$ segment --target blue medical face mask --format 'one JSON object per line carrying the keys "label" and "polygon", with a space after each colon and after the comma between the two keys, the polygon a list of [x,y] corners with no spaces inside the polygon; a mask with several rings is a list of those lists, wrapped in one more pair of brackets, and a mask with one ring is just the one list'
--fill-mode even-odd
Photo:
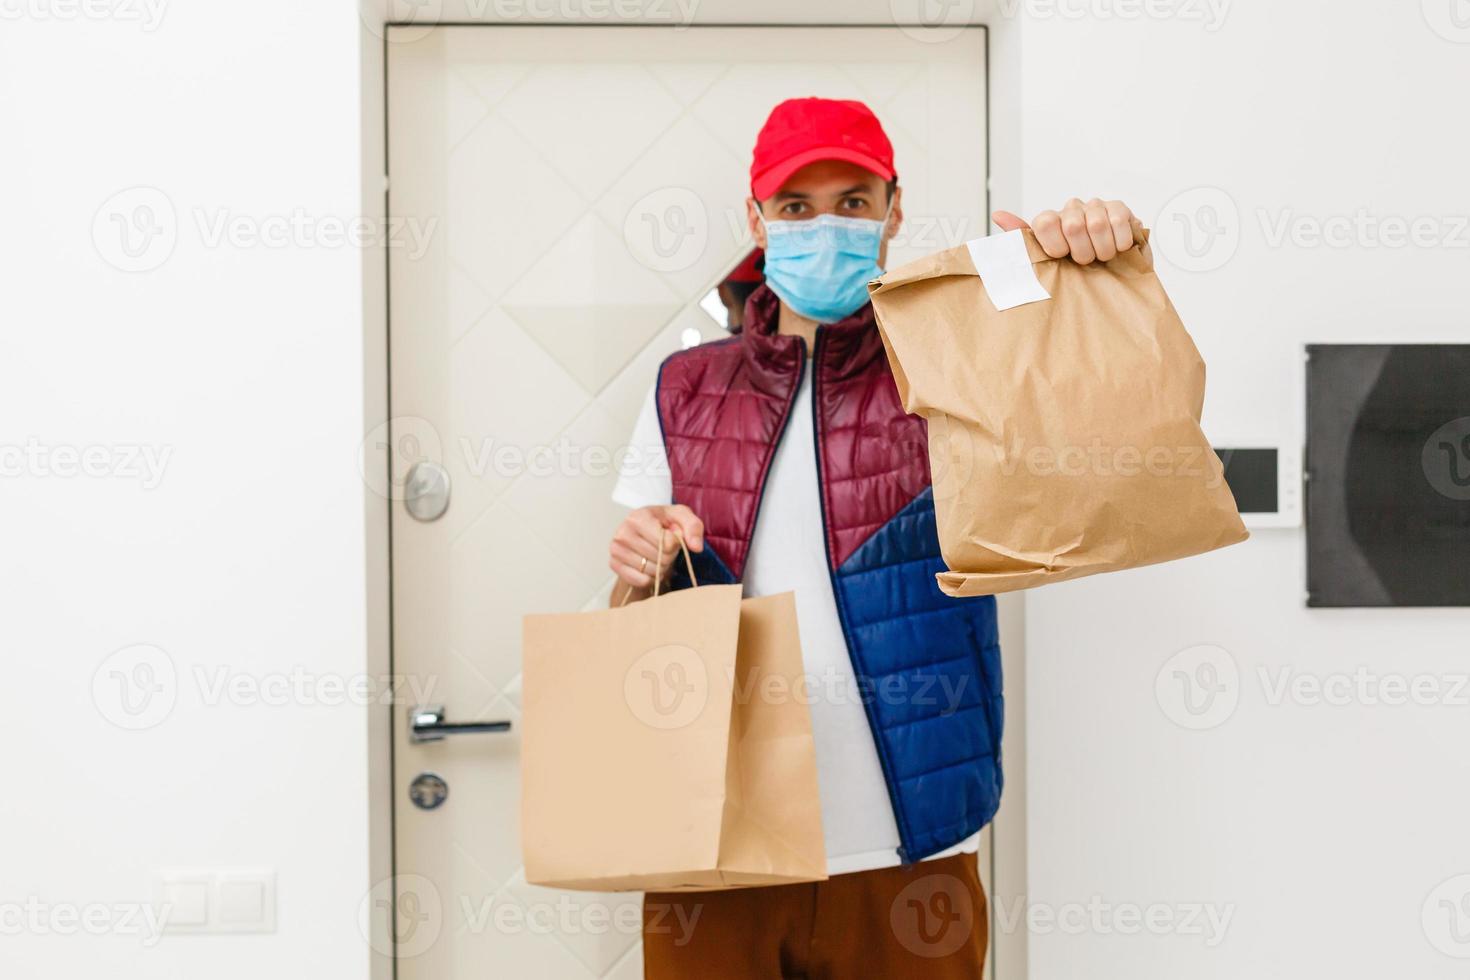
{"label": "blue medical face mask", "polygon": [[867,282],[883,273],[877,262],[888,215],[882,220],[863,219],[824,214],[812,219],[768,221],[761,217],[767,236],[764,264],[765,281],[781,300],[802,316],[822,324],[837,322],[857,311],[867,300]]}

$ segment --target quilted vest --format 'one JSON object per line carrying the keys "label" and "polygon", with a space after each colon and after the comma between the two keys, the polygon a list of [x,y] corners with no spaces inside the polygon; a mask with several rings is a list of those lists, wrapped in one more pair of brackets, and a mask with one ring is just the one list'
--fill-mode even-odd
{"label": "quilted vest", "polygon": [[[815,438],[827,557],[838,613],[900,832],[899,861],[914,862],[964,840],[993,819],[1001,793],[1002,679],[994,597],[947,598],[938,590],[934,573],[944,570],[935,525],[924,419],[904,413],[869,305],[839,323],[819,327],[812,352]],[[748,300],[742,334],[673,354],[660,368],[656,401],[672,476],[674,502],[689,506],[705,523],[705,550],[694,558],[700,582],[741,582],[773,455],[787,424],[808,353],[802,338],[775,333],[780,301],[763,285]],[[675,588],[689,585],[685,576],[675,578]]]}

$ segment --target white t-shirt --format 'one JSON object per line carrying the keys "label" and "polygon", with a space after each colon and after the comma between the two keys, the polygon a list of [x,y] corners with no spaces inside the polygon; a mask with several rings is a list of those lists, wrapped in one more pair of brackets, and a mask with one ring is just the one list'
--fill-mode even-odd
{"label": "white t-shirt", "polygon": [[[842,632],[826,558],[814,443],[811,368],[809,361],[788,423],[772,461],[743,576],[744,594],[751,597],[794,591],[810,703],[829,876],[897,865],[900,839],[877,752]],[[622,471],[612,499],[629,508],[671,503],[672,489],[653,390],[647,396],[634,429],[627,458],[635,463]],[[978,850],[978,834],[932,858]]]}

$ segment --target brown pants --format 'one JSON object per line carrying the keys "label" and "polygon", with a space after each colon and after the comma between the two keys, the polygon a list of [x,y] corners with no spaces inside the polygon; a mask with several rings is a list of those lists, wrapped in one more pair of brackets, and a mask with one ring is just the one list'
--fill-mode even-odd
{"label": "brown pants", "polygon": [[692,893],[650,893],[644,898],[644,939],[645,980],[746,980],[750,978],[926,978],[968,980],[981,979],[988,938],[987,908],[974,853],[915,864],[836,876],[823,882]]}

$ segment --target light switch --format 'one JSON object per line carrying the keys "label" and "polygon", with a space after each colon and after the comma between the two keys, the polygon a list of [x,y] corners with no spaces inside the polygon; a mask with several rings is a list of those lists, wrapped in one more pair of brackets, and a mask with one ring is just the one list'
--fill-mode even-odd
{"label": "light switch", "polygon": [[205,870],[163,870],[157,873],[157,900],[167,931],[197,933],[254,933],[275,931],[275,875],[274,871],[249,869]]}
{"label": "light switch", "polygon": [[222,923],[230,925],[250,925],[259,924],[263,913],[263,887],[259,881],[220,881],[219,886],[219,918]]}
{"label": "light switch", "polygon": [[217,904],[215,918],[220,931],[245,932],[272,932],[275,928],[274,897],[274,874],[270,872],[221,872],[216,881]]}
{"label": "light switch", "polygon": [[196,927],[207,926],[209,919],[211,880],[209,876],[194,873],[165,873],[160,876],[159,903],[167,911],[166,927]]}

